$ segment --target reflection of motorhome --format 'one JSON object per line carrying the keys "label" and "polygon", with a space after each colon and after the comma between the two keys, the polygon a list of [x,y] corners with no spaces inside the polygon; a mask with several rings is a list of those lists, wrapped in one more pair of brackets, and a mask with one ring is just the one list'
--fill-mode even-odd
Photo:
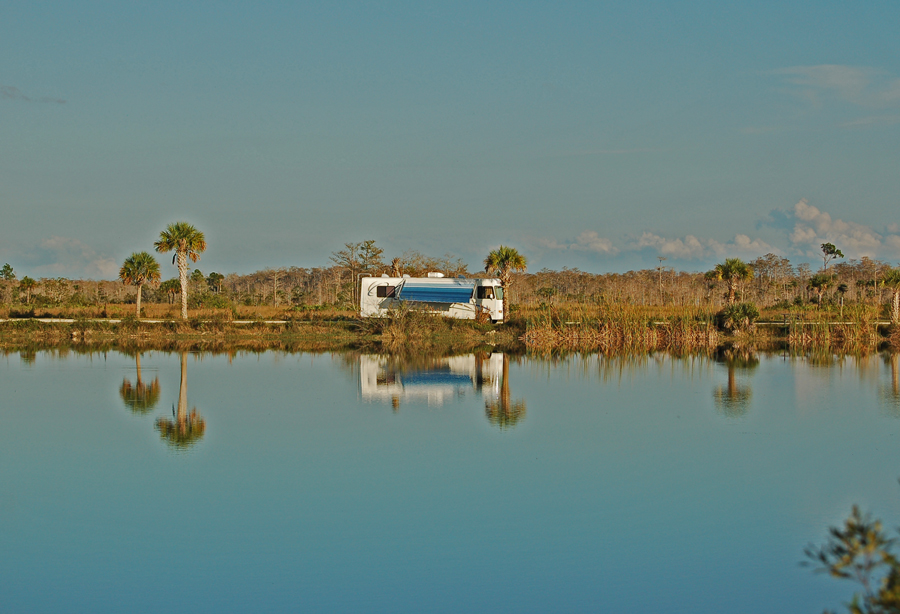
{"label": "reflection of motorhome", "polygon": [[362,399],[369,402],[386,402],[398,407],[401,401],[410,402],[424,401],[430,406],[438,406],[473,389],[485,396],[488,401],[499,397],[503,364],[503,354],[495,353],[488,356],[464,355],[434,359],[429,365],[406,368],[387,357],[379,355],[362,355],[359,360],[360,390]]}
{"label": "reflection of motorhome", "polygon": [[478,312],[483,311],[495,322],[504,321],[503,290],[499,279],[487,279],[445,278],[439,273],[429,273],[429,277],[421,278],[383,276],[379,278],[363,277],[361,281],[360,300],[360,317],[377,317],[385,315],[402,302],[420,310],[460,319],[475,319]]}

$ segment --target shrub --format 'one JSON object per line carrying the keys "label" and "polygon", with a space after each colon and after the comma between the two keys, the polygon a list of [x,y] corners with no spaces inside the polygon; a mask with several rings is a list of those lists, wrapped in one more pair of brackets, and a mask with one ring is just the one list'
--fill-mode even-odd
{"label": "shrub", "polygon": [[726,307],[716,314],[716,323],[719,328],[735,332],[748,330],[759,317],[759,312],[755,304],[751,303],[737,303]]}

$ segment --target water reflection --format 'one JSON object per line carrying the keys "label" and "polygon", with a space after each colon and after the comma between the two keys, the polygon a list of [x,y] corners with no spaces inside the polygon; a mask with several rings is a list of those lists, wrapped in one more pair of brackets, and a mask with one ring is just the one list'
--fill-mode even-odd
{"label": "water reflection", "polygon": [[715,353],[715,360],[725,365],[727,369],[727,384],[723,386],[717,386],[713,391],[714,400],[717,410],[725,416],[730,418],[742,416],[748,411],[753,392],[749,385],[739,384],[735,373],[741,371],[749,375],[759,364],[759,359],[753,351],[745,348],[722,348]]}
{"label": "water reflection", "polygon": [[510,427],[523,419],[526,413],[525,400],[511,400],[509,372],[510,356],[504,353],[476,352],[471,354],[452,356],[432,356],[360,355],[358,359],[361,397],[364,401],[389,403],[395,412],[406,402],[424,402],[433,407],[446,404],[473,391],[484,397],[486,415],[490,422],[502,428]]}
{"label": "water reflection", "polygon": [[900,354],[894,352],[884,354],[884,362],[890,368],[891,374],[891,382],[890,387],[882,386],[881,391],[881,396],[891,407],[895,413],[900,412]]}
{"label": "water reflection", "polygon": [[499,393],[496,397],[485,401],[485,413],[490,423],[502,429],[512,427],[525,418],[526,412],[526,404],[524,399],[516,400],[511,399],[509,384],[509,368],[510,358],[508,354],[503,354],[502,361],[501,383]]}
{"label": "water reflection", "polygon": [[194,406],[188,413],[187,408],[187,352],[181,351],[180,356],[181,377],[177,409],[173,408],[173,420],[162,418],[156,420],[156,430],[160,431],[160,436],[171,446],[178,448],[188,448],[201,439],[205,432],[205,421]]}
{"label": "water reflection", "polygon": [[152,410],[158,402],[160,393],[160,384],[157,376],[150,384],[144,383],[142,379],[141,366],[141,352],[135,352],[136,372],[136,384],[132,384],[128,378],[124,378],[119,391],[121,397],[126,406],[134,413],[139,414],[144,414]]}

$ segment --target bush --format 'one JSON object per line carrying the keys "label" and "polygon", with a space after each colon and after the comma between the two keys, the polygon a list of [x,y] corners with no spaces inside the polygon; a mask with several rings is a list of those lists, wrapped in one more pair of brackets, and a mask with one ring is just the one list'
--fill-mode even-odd
{"label": "bush", "polygon": [[737,303],[726,307],[716,314],[716,325],[721,329],[727,330],[732,332],[743,331],[750,329],[759,316],[759,311],[754,303]]}

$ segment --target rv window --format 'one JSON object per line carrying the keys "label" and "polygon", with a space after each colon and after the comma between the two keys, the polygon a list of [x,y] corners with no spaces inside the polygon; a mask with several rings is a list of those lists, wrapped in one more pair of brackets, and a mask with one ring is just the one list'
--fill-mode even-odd
{"label": "rv window", "polygon": [[381,298],[388,297],[393,297],[395,294],[395,286],[388,286],[378,286],[376,289],[376,296]]}
{"label": "rv window", "polygon": [[493,299],[494,297],[493,287],[487,286],[479,286],[477,289],[477,299]]}
{"label": "rv window", "polygon": [[496,298],[499,300],[503,300],[504,296],[503,288],[501,287],[495,287],[496,293]]}

